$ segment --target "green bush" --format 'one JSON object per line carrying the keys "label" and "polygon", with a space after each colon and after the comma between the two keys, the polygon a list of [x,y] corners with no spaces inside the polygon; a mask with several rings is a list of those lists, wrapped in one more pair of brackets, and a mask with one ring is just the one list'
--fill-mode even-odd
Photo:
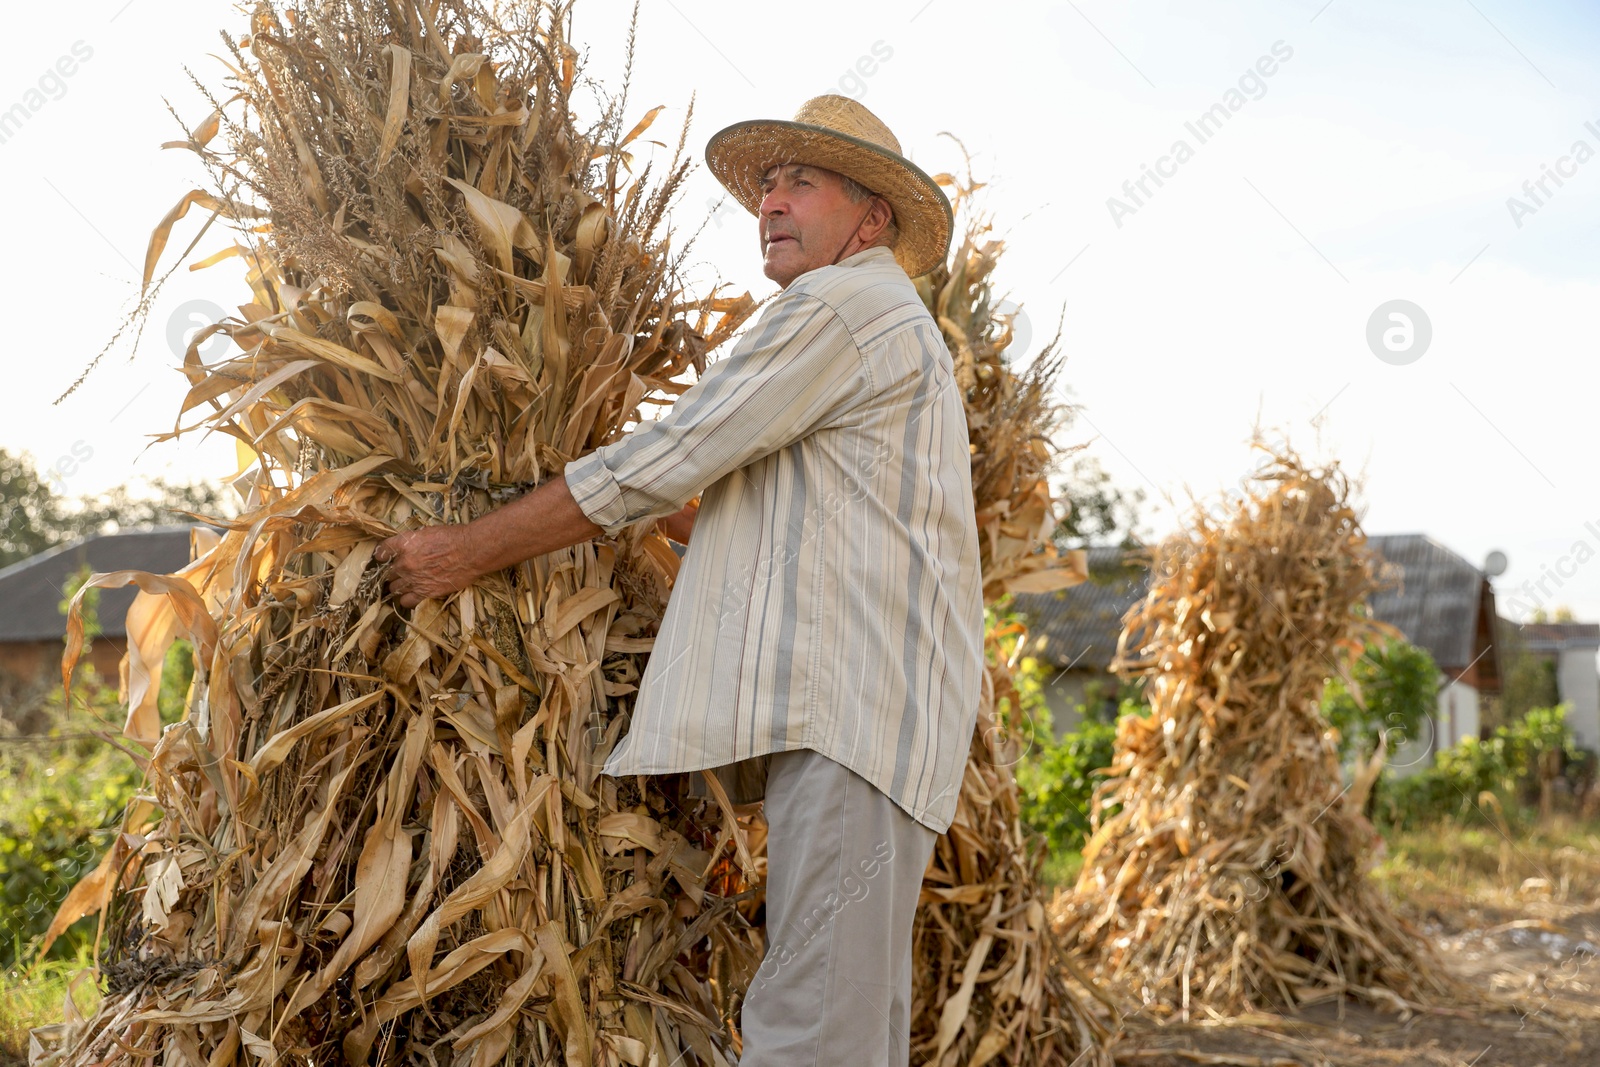
{"label": "green bush", "polygon": [[[137,786],[140,776],[129,757],[97,741],[61,741],[58,746],[6,745],[0,756],[0,969],[32,956],[62,900],[74,884],[95,866],[114,836],[122,812]],[[82,920],[51,949],[53,958],[72,958],[94,934],[94,918]]]}
{"label": "green bush", "polygon": [[[1014,768],[1019,791],[1020,814],[1025,825],[1045,838],[1056,875],[1065,873],[1059,860],[1079,850],[1086,839],[1093,792],[1111,763],[1116,726],[1097,717],[1086,704],[1078,704],[1081,727],[1056,738],[1050,710],[1044,695],[1045,666],[1034,657],[1020,657],[1017,643],[1026,632],[1007,601],[986,610],[986,626],[993,641],[989,654],[1006,656],[1016,699],[1002,693],[997,702],[996,715],[1000,728],[1012,736],[1022,756]],[[1118,714],[1148,713],[1148,708],[1133,699],[1122,699]],[[1098,706],[1098,695],[1090,694]]]}
{"label": "green bush", "polygon": [[[116,691],[87,666],[80,668],[73,686],[73,709],[66,709],[60,687],[46,700],[45,711],[53,725],[46,737],[19,741],[0,738],[0,970],[32,959],[53,917],[72,886],[97,865],[117,831],[123,811],[143,779],[132,758],[102,737],[118,735],[125,710]],[[190,644],[179,640],[168,650],[158,702],[163,723],[175,722],[183,713],[194,664]],[[71,959],[88,950],[96,928],[95,916],[80,919],[50,950],[50,959]],[[85,634],[91,641],[98,632],[95,589],[84,600]],[[69,596],[87,574],[86,568],[69,586]]]}
{"label": "green bush", "polygon": [[1568,766],[1581,767],[1585,762],[1565,723],[1566,704],[1548,708],[1535,708],[1514,722],[1497,728],[1488,739],[1466,738],[1458,746],[1438,752],[1433,766],[1406,778],[1386,776],[1379,788],[1379,806],[1397,827],[1414,828],[1443,818],[1471,815],[1482,793],[1492,793],[1503,808],[1537,803],[1541,779],[1562,773]]}
{"label": "green bush", "polygon": [[[1080,730],[1065,733],[1058,741],[1050,738],[1016,768],[1023,822],[1046,836],[1052,854],[1081,848],[1087,836],[1093,791],[1105,777],[1100,772],[1111,765],[1116,725],[1085,717]],[[1138,706],[1125,700],[1120,713],[1135,714]]]}
{"label": "green bush", "polygon": [[[988,654],[1005,657],[1016,696],[1000,693],[995,711],[998,727],[1007,734],[1021,756],[1014,769],[1019,791],[1020,814],[1025,825],[1044,837],[1052,858],[1075,852],[1085,840],[1092,792],[1102,778],[1096,772],[1110,765],[1115,725],[1095,719],[1081,703],[1077,709],[1083,720],[1082,727],[1057,739],[1043,687],[1047,669],[1037,658],[1020,656],[1017,644],[1026,632],[1007,601],[986,610],[986,627],[992,640]],[[1127,700],[1124,710],[1135,706]]]}
{"label": "green bush", "polygon": [[1351,676],[1363,697],[1360,703],[1342,678],[1329,678],[1322,700],[1323,715],[1339,732],[1341,757],[1367,758],[1382,739],[1389,754],[1406,738],[1420,736],[1422,724],[1437,706],[1437,694],[1442,677],[1429,652],[1399,639],[1369,645],[1351,667]]}

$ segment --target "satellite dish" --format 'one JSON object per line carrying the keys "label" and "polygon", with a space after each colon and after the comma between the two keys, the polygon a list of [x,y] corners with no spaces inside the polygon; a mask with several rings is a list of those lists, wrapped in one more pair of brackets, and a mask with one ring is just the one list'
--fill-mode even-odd
{"label": "satellite dish", "polygon": [[1497,577],[1505,573],[1508,567],[1508,556],[1500,550],[1491,550],[1485,558],[1484,571],[1490,577]]}

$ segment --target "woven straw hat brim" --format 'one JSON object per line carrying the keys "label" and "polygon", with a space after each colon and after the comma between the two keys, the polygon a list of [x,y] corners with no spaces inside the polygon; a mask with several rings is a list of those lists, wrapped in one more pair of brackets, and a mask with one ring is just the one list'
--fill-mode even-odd
{"label": "woven straw hat brim", "polygon": [[761,198],[760,179],[774,164],[796,162],[839,172],[886,199],[892,206],[900,235],[894,250],[897,260],[913,279],[944,263],[953,230],[953,214],[948,198],[929,175],[905,158],[869,142],[826,127],[787,120],[747,120],[725,128],[709,139],[705,158],[712,173],[751,214],[758,214]]}

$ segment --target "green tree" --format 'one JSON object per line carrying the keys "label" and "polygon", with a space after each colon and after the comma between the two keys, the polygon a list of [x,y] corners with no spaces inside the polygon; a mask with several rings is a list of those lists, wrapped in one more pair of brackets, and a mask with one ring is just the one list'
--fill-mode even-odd
{"label": "green tree", "polygon": [[0,448],[0,541],[0,567],[33,555],[58,543],[65,520],[60,499],[41,478],[29,458]]}
{"label": "green tree", "polygon": [[1110,475],[1102,469],[1096,458],[1080,453],[1074,459],[1056,490],[1056,496],[1070,504],[1069,514],[1054,530],[1053,539],[1063,548],[1085,547],[1089,544],[1117,543],[1125,547],[1136,543],[1135,533],[1139,520],[1139,509],[1147,496],[1142,489],[1125,490],[1113,484]]}
{"label": "green tree", "polygon": [[1402,640],[1394,639],[1369,645],[1352,666],[1351,675],[1362,700],[1342,678],[1330,678],[1324,691],[1322,710],[1329,723],[1339,731],[1341,755],[1367,759],[1382,742],[1388,755],[1404,740],[1420,736],[1423,723],[1435,709],[1442,677],[1429,652]]}
{"label": "green tree", "polygon": [[1553,612],[1549,611],[1542,607],[1535,608],[1529,617],[1529,621],[1533,623],[1564,623],[1576,621],[1572,608],[1563,605],[1555,608]]}
{"label": "green tree", "polygon": [[234,512],[218,484],[180,484],[156,477],[136,490],[124,485],[99,493],[70,498],[63,497],[42,477],[29,456],[0,448],[0,559],[1,567],[83,536],[129,528],[180,522],[184,511],[210,516],[228,516]]}
{"label": "green tree", "polygon": [[229,505],[230,496],[223,496],[221,483],[177,483],[158,477],[150,480],[137,490],[127,485],[117,486],[98,494],[80,498],[74,516],[74,532],[76,536],[136,527],[169,524],[186,521],[189,513],[207,517],[231,517],[238,509]]}

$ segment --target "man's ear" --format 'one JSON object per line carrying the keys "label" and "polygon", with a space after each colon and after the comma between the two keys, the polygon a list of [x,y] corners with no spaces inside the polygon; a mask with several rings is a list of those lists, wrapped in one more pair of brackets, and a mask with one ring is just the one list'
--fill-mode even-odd
{"label": "man's ear", "polygon": [[892,209],[886,199],[880,196],[874,196],[868,213],[857,231],[857,236],[866,244],[873,244],[885,233],[892,219]]}

